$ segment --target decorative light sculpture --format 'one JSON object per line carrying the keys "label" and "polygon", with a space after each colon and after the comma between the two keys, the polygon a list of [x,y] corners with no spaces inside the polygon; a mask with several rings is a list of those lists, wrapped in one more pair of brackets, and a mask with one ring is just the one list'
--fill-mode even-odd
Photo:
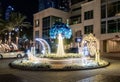
{"label": "decorative light sculpture", "polygon": [[68,24],[65,24],[60,22],[56,22],[53,26],[52,28],[51,26],[50,33],[50,38],[54,39],[58,38],[58,45],[56,57],[57,56],[60,57],[58,56],[63,56],[64,54],[63,40],[61,39],[68,38],[69,39],[71,37],[72,33],[71,29],[69,28]]}
{"label": "decorative light sculpture", "polygon": [[35,40],[39,42],[42,46],[43,48],[42,52],[44,53],[42,54],[50,54],[51,52],[50,46],[49,45],[44,39],[40,38],[36,38]]}
{"label": "decorative light sculpture", "polygon": [[[87,46],[89,53],[91,56],[95,56],[95,60],[96,62],[100,62],[100,57],[99,46],[99,42],[97,38],[93,36],[95,35],[92,34],[90,34],[86,36],[83,38],[82,44],[82,48],[84,48],[84,46]],[[85,53],[84,50],[83,53]],[[82,55],[85,56],[85,54]]]}
{"label": "decorative light sculpture", "polygon": [[[58,36],[58,49],[57,53],[58,54],[52,55],[57,57],[49,57],[50,55],[43,57],[45,56],[39,57],[35,57],[32,53],[32,51],[28,50],[27,55],[28,53],[28,59],[23,59],[17,60],[11,63],[11,67],[14,67],[20,69],[24,69],[25,66],[28,70],[55,70],[53,69],[61,70],[65,70],[86,69],[96,68],[103,67],[109,65],[109,63],[103,60],[100,60],[99,45],[98,40],[91,34],[87,36],[84,37],[82,43],[82,47],[84,50],[83,46],[84,47],[86,47],[85,50],[86,50],[92,55],[90,56],[95,55],[95,59],[88,57],[89,55],[90,54],[87,53],[85,52],[86,54],[84,54],[83,52],[83,57],[80,56],[79,58],[64,58],[67,55],[64,55],[63,42],[63,36],[65,39],[65,37],[62,32],[65,32],[61,30],[60,29],[60,33],[59,30],[57,28],[63,28],[64,30],[64,27],[60,26],[62,27],[57,26],[57,27],[55,25],[56,30],[54,28],[53,28],[50,30],[53,32],[52,30],[54,29],[54,31],[56,34],[52,33],[51,34],[54,34],[50,37],[55,37],[57,38]],[[46,46],[45,45],[47,46],[46,41],[45,43],[43,39],[43,41],[39,38],[38,38],[35,40],[40,42],[42,46]],[[71,30],[67,30],[69,35],[69,32],[71,32]],[[45,50],[47,50],[47,47],[45,47],[44,51]],[[52,59],[54,58],[60,58],[58,59]],[[63,57],[64,59],[60,59]],[[56,33],[55,31],[56,31],[57,31]],[[49,46],[48,47],[49,49]]]}

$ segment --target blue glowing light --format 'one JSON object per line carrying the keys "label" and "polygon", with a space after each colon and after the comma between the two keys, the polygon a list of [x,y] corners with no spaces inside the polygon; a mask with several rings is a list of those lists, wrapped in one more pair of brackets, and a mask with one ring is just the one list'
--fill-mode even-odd
{"label": "blue glowing light", "polygon": [[54,39],[59,35],[57,34],[62,34],[63,39],[64,38],[68,38],[69,39],[70,38],[72,34],[72,30],[68,27],[68,25],[60,22],[56,22],[53,26],[52,28],[51,26],[50,33],[50,38]]}

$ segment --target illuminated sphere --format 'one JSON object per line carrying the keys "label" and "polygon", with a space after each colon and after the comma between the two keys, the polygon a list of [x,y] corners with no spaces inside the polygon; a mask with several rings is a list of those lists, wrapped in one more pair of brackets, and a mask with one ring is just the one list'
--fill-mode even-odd
{"label": "illuminated sphere", "polygon": [[63,38],[65,38],[69,39],[71,37],[72,33],[72,32],[68,25],[60,22],[57,22],[51,27],[50,32],[50,38],[54,39],[59,35],[57,34],[61,34]]}

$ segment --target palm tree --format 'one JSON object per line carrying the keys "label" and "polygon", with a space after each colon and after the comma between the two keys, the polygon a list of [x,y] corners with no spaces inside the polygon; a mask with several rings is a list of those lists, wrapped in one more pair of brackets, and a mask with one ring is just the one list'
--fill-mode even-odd
{"label": "palm tree", "polygon": [[3,31],[5,27],[4,28],[5,24],[5,21],[4,20],[0,18],[0,38],[2,38],[4,34],[4,31]]}
{"label": "palm tree", "polygon": [[24,22],[27,17],[23,15],[20,13],[12,13],[11,15],[11,19],[14,19],[15,28],[17,32],[16,43],[18,45],[19,32],[19,28],[20,29],[25,27],[26,28],[32,27],[30,23],[28,22]]}
{"label": "palm tree", "polygon": [[[31,27],[31,24],[28,22],[24,22],[26,18],[26,16],[25,16],[20,13],[12,12],[9,18],[10,19],[6,21],[4,25],[5,25],[3,30],[1,31],[3,31],[7,30],[10,34],[11,32],[12,31],[17,29],[17,35],[16,42],[18,46],[18,43],[19,31],[18,32],[19,29],[24,27],[27,28]],[[10,44],[11,40],[11,36],[9,33],[9,40],[8,40]]]}
{"label": "palm tree", "polygon": [[20,13],[13,13],[15,12],[11,13],[10,18],[11,20],[15,20],[12,22],[14,22],[16,27],[19,28],[24,27],[28,28],[32,26],[31,25],[29,22],[24,22],[27,17],[23,15]]}
{"label": "palm tree", "polygon": [[1,32],[1,31],[4,27],[4,23],[5,21],[1,19],[0,20],[0,34]]}

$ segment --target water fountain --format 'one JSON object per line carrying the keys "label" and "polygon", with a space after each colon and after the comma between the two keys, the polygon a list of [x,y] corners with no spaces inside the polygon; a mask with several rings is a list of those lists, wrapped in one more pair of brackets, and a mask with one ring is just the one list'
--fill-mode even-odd
{"label": "water fountain", "polygon": [[[66,24],[58,22],[57,24],[56,22],[50,30],[50,37],[53,39],[58,38],[58,45],[57,52],[56,54],[50,53],[50,48],[48,44],[44,39],[38,38],[35,40],[40,42],[43,48],[43,51],[45,51],[44,55],[37,56],[37,58],[34,54],[35,50],[33,47],[33,51],[28,51],[28,58],[27,58],[16,60],[11,63],[10,64],[11,67],[16,68],[30,70],[72,70],[89,69],[103,67],[108,65],[109,63],[101,59],[100,60],[99,44],[97,39],[91,34],[88,35],[83,38],[82,43],[82,47],[81,49],[82,53],[78,54],[69,54],[64,52],[63,39],[66,38],[70,38],[72,34],[72,32],[70,28]],[[46,44],[47,46],[47,47],[45,46]]]}

